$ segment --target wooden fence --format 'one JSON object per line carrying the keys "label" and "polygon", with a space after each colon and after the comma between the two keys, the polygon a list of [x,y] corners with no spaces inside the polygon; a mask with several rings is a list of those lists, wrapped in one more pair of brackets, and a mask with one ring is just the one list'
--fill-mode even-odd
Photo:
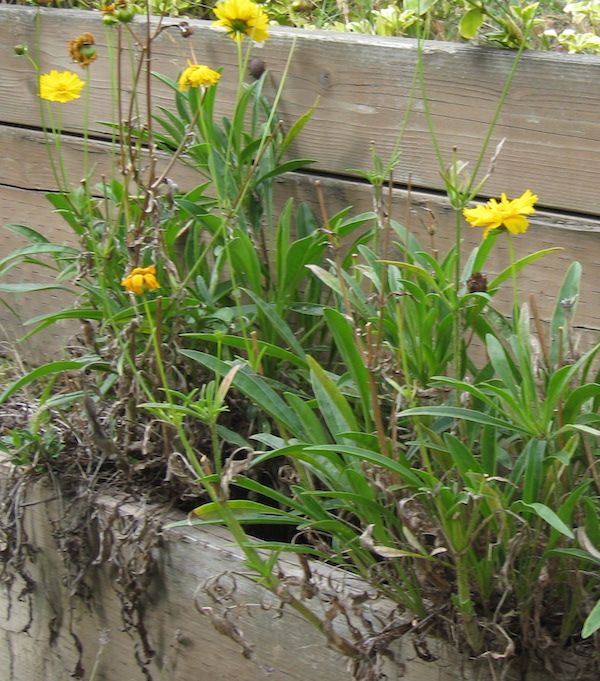
{"label": "wooden fence", "polygon": [[[318,100],[316,113],[291,149],[291,156],[317,159],[308,172],[287,175],[279,184],[279,200],[292,196],[315,204],[314,179],[322,180],[329,212],[352,204],[358,213],[371,208],[371,191],[350,169],[371,169],[371,143],[387,159],[396,142],[412,94],[411,111],[401,145],[402,157],[395,177],[393,216],[425,238],[430,214],[437,222],[436,245],[442,249],[453,239],[453,216],[443,190],[438,162],[428,129],[423,96],[413,85],[417,53],[415,40],[273,28],[270,39],[256,52],[270,69],[273,92],[281,77],[290,52],[294,48],[285,91],[279,107],[284,122],[291,123]],[[524,54],[496,126],[482,173],[486,170],[499,141],[506,140],[484,192],[488,197],[504,191],[512,198],[529,188],[541,197],[530,231],[518,238],[518,256],[552,245],[565,248],[527,268],[521,276],[522,292],[535,294],[542,314],[548,320],[563,276],[571,260],[581,261],[586,279],[576,318],[586,342],[595,338],[600,327],[600,262],[598,258],[600,199],[600,57],[533,52]],[[52,214],[43,193],[55,189],[41,132],[36,74],[27,59],[14,56],[13,45],[27,43],[45,71],[70,69],[67,40],[90,30],[99,43],[99,59],[91,66],[91,162],[98,164],[98,174],[111,162],[102,121],[111,120],[111,94],[105,31],[99,13],[3,6],[0,10],[0,142],[3,156],[0,178],[0,222],[26,224],[63,243],[72,240],[72,235],[57,214]],[[428,103],[445,164],[450,162],[454,148],[460,160],[474,164],[515,58],[513,51],[428,41],[423,56]],[[190,54],[190,44],[200,62],[223,68],[217,108],[226,114],[236,92],[236,53],[234,43],[205,22],[194,21],[194,35],[186,40],[175,30],[164,30],[155,44],[153,69],[175,79]],[[11,308],[0,308],[0,334],[10,342],[23,333],[18,321],[61,307],[55,293],[29,295],[3,296]],[[64,106],[63,161],[72,178],[82,175],[83,100]],[[60,329],[33,338],[28,352],[36,359],[59,346]],[[490,262],[490,275],[508,263],[508,255],[500,240]],[[24,242],[6,231],[0,243],[2,257]],[[35,268],[10,270],[9,281],[36,280]],[[185,190],[199,181],[190,171],[178,171],[177,182]],[[467,246],[477,243],[481,232],[465,227]],[[169,107],[172,98],[160,91],[156,101]]]}

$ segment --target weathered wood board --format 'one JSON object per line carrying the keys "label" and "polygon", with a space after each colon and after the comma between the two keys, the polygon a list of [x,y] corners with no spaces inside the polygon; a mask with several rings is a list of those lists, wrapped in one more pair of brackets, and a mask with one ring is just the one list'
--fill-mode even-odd
{"label": "weathered wood board", "polygon": [[[252,580],[229,534],[222,528],[183,528],[164,530],[158,550],[143,620],[149,643],[156,653],[146,667],[154,681],[303,681],[351,681],[346,668],[347,660],[327,647],[322,636],[291,610],[278,611],[277,600]],[[52,534],[70,500],[58,501],[52,489],[39,484],[30,493],[19,497],[27,538],[36,551],[36,558],[28,568],[35,584],[31,596],[18,597],[22,585],[17,581],[9,593],[0,593],[0,607],[4,616],[0,623],[0,668],[4,670],[3,681],[63,680],[71,677],[92,680],[92,668],[97,664],[92,681],[148,681],[135,661],[140,642],[133,631],[125,631],[118,592],[123,590],[112,561],[101,562],[86,579],[92,590],[88,599],[70,598],[64,579],[63,557]],[[398,650],[398,659],[406,663],[405,681],[466,681],[475,677],[457,655],[433,642],[429,646],[441,657],[433,664],[417,659],[409,641]],[[115,526],[128,528],[134,534],[143,523],[144,515],[154,509],[104,496],[97,502],[97,513],[116,516]],[[330,588],[346,593],[362,594],[366,586],[348,574],[314,565],[316,583],[330,581]],[[252,657],[244,657],[241,644],[217,631],[205,609],[212,608],[215,615],[225,615],[238,628],[245,643],[254,646]],[[302,574],[296,562],[283,558],[280,567],[290,578]],[[389,604],[381,603],[373,608],[372,617],[385,618],[390,610]],[[399,681],[401,666],[387,665],[387,681]],[[8,466],[0,471],[0,489],[6,490]],[[334,623],[340,635],[350,635],[337,618]],[[220,575],[222,589],[210,587]],[[211,593],[222,597],[221,604],[211,597]],[[30,604],[36,616],[30,622]],[[81,664],[77,648],[82,648]]]}
{"label": "weathered wood board", "polygon": [[[595,256],[599,241],[600,195],[594,189],[600,181],[599,57],[530,53],[523,55],[483,166],[484,170],[498,140],[507,138],[485,192],[493,196],[504,190],[513,197],[528,187],[540,195],[539,210],[528,233],[516,240],[520,255],[556,245],[565,249],[528,267],[519,277],[523,295],[536,294],[543,318],[549,319],[559,285],[570,262],[576,259],[583,263],[585,284],[576,319],[588,347],[600,328],[600,267]],[[290,195],[316,206],[314,180],[321,179],[330,213],[352,204],[358,213],[371,208],[370,191],[348,169],[370,169],[372,140],[385,159],[394,146],[409,98],[416,62],[416,41],[274,28],[270,39],[256,52],[272,71],[271,92],[280,80],[292,45],[295,51],[279,109],[287,125],[320,98],[315,114],[291,150],[294,156],[319,160],[308,173],[297,173],[279,182],[278,207]],[[91,67],[90,122],[93,135],[107,136],[107,127],[97,122],[113,118],[107,42],[115,40],[114,31],[105,31],[98,13],[7,6],[0,8],[0,58],[4,66],[0,79],[0,143],[3,158],[0,173],[0,222],[26,224],[63,243],[73,236],[60,218],[52,213],[42,193],[56,189],[42,135],[36,76],[28,60],[13,55],[14,44],[29,44],[35,58],[38,33],[41,70],[70,68],[66,39],[93,30],[99,43],[99,58]],[[457,146],[459,157],[473,163],[514,59],[514,52],[430,41],[423,48],[429,104],[445,162]],[[454,229],[450,208],[443,196],[439,168],[424,115],[425,99],[417,88],[403,142],[401,164],[395,174],[394,215],[428,242],[424,227],[429,209],[438,223],[435,245],[443,251]],[[175,78],[193,49],[199,60],[223,68],[217,107],[227,114],[235,93],[236,52],[232,41],[210,28],[210,22],[193,22],[194,35],[186,41],[176,28],[164,30],[154,46],[153,69]],[[59,307],[64,299],[51,292],[25,296],[2,295],[12,309],[0,307],[1,337],[10,342],[23,334],[18,322]],[[62,151],[66,169],[74,184],[83,174],[82,140],[83,100],[64,105]],[[26,355],[39,358],[65,345],[59,328],[31,339]],[[96,181],[111,168],[109,145],[96,139],[90,141],[90,164],[96,167]],[[491,276],[509,262],[500,241],[489,264]],[[184,189],[200,181],[192,172],[177,167],[172,176]],[[3,231],[0,246],[1,258],[23,241]],[[35,280],[36,272],[14,268],[9,274],[11,282]],[[479,239],[479,232],[465,227],[465,251]],[[170,106],[172,97],[159,87],[155,103]],[[407,211],[406,183],[411,181],[411,211]],[[71,334],[78,328],[69,326],[64,333]],[[504,301],[511,296],[507,285]]]}
{"label": "weathered wood board", "polygon": [[[518,257],[547,248],[560,247],[565,250],[547,256],[528,266],[519,275],[521,302],[527,302],[528,294],[534,294],[542,319],[547,322],[551,317],[562,279],[571,262],[577,260],[583,264],[584,285],[575,320],[577,330],[581,335],[581,349],[585,350],[597,341],[600,324],[600,264],[596,256],[600,228],[595,221],[580,217],[540,211],[533,216],[530,230],[515,240]],[[403,224],[407,223],[426,249],[433,247],[444,253],[454,238],[454,216],[448,201],[434,193],[394,189],[393,217]],[[59,243],[74,243],[72,232],[60,216],[51,212],[51,207],[42,190],[52,181],[48,170],[37,173],[39,185],[33,190],[16,189],[17,184],[0,188],[0,222],[26,224]],[[363,182],[323,177],[309,173],[290,173],[276,184],[276,205],[278,210],[289,197],[308,203],[318,215],[319,211],[314,182],[319,181],[326,197],[328,213],[332,215],[350,204],[357,214],[372,209],[371,190]],[[23,321],[59,309],[73,300],[73,295],[54,291],[26,294],[2,294],[11,309],[0,307],[0,331],[5,341],[13,341],[31,330],[32,326],[22,326]],[[64,323],[32,337],[24,345],[18,344],[14,347],[28,360],[46,358],[63,348],[78,330],[78,325]],[[52,276],[42,268],[28,265],[16,267],[7,274],[4,280],[15,283],[23,281],[52,281]],[[489,260],[486,274],[489,280],[510,263],[505,240],[499,240]],[[191,188],[199,180],[193,171],[179,166],[173,176],[183,189]],[[66,167],[76,169],[81,161],[81,147],[74,140],[65,154]],[[21,237],[5,231],[1,241],[4,254],[27,243]],[[468,253],[480,240],[481,231],[464,226],[464,253]],[[509,310],[512,293],[510,282],[506,282],[496,298],[501,309]],[[43,151],[38,135],[28,134],[28,143],[19,146]],[[431,214],[436,219],[437,230],[433,242],[426,231]],[[15,180],[19,179],[20,167],[13,155],[13,163]],[[102,144],[97,143],[96,152],[100,163],[103,159]]]}
{"label": "weathered wood board", "polygon": [[[108,522],[118,536],[147,537],[146,519],[157,514],[166,522],[182,518],[141,502],[105,495],[95,497],[86,538],[96,565],[86,574],[87,598],[74,597],[69,593],[73,572],[65,569],[64,544],[56,540],[57,532],[64,542],[74,519],[67,514],[73,499],[64,498],[46,483],[39,482],[12,495],[14,469],[3,459],[0,463],[0,493],[15,500],[15,510],[22,518],[20,541],[27,541],[35,553],[27,568],[33,587],[29,595],[20,591],[24,585],[18,578],[9,590],[0,590],[0,665],[2,681],[60,681],[73,678],[89,681],[254,681],[351,681],[346,659],[326,646],[323,636],[288,607],[278,610],[279,601],[254,582],[227,530],[217,527],[182,527],[162,530],[159,544],[152,551],[151,580],[143,586],[146,602],[141,619],[129,611],[130,620],[123,621],[124,573],[117,570],[118,563],[129,557],[132,570],[140,572],[144,562],[131,547],[119,553],[118,538],[99,540],[96,527]],[[395,642],[391,651],[395,658],[384,661],[382,681],[495,681],[496,677],[487,662],[474,663],[438,641],[417,637],[422,651],[425,643],[433,659],[425,661],[416,654],[410,634]],[[340,599],[371,593],[370,587],[345,571],[310,562],[315,585]],[[377,627],[404,619],[387,600],[370,598],[365,615]],[[279,566],[292,585],[304,574],[295,559],[282,557]],[[210,610],[235,626],[241,636],[237,641],[219,632],[210,617]],[[530,669],[524,681],[565,681],[574,675],[553,676],[545,669]],[[145,655],[130,621],[141,622],[153,655]],[[351,635],[341,615],[332,620],[337,633],[351,640]],[[362,629],[361,619],[349,612],[352,625]],[[136,662],[136,655],[146,662],[147,676]],[[68,544],[76,551],[83,549],[76,538]],[[253,647],[249,656],[242,655],[244,645]],[[505,681],[516,681],[516,675],[508,674]],[[313,598],[307,602],[319,612]]]}
{"label": "weathered wood board", "polygon": [[[280,81],[292,44],[295,48],[280,109],[284,120],[289,123],[303,113],[319,98],[317,111],[292,151],[297,156],[318,160],[316,167],[329,173],[347,174],[349,168],[368,170],[371,165],[370,145],[373,140],[384,159],[394,147],[410,98],[417,54],[415,40],[272,28],[270,39],[256,52],[272,71],[272,88]],[[600,213],[600,196],[596,190],[600,180],[600,121],[597,115],[600,97],[600,57],[531,52],[523,56],[493,137],[483,171],[502,137],[507,142],[485,191],[487,195],[520,194],[528,187],[540,195],[543,207],[595,215]],[[106,127],[94,122],[112,120],[111,90],[106,45],[115,33],[105,33],[99,13],[3,6],[0,16],[0,122],[33,127],[40,126],[36,76],[27,59],[14,57],[14,44],[29,44],[35,57],[36,30],[40,41],[39,53],[42,71],[70,68],[66,47],[68,39],[92,30],[98,40],[100,58],[91,66],[91,129],[106,135]],[[428,101],[445,164],[450,161],[455,146],[460,159],[474,163],[515,57],[514,51],[479,48],[461,44],[430,41],[422,48]],[[191,45],[199,61],[224,69],[219,89],[219,111],[227,112],[236,88],[236,52],[232,41],[210,28],[210,22],[192,22],[195,33],[188,42],[174,29],[164,30],[156,42],[152,65],[154,70],[175,78],[189,56]],[[424,114],[425,101],[418,88],[414,93],[411,113],[401,147],[404,155],[395,177],[398,182],[407,182],[409,175],[415,188],[443,189],[439,169]],[[80,100],[65,106],[63,122],[65,130],[82,131],[84,103]],[[157,103],[169,105],[172,99],[158,89]],[[133,29],[141,36],[143,27],[136,22]]]}

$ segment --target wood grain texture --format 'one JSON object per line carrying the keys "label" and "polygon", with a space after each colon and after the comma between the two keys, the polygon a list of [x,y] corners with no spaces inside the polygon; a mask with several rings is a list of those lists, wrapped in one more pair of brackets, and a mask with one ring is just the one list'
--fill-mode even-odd
{"label": "wood grain texture", "polygon": [[[147,667],[154,681],[303,681],[350,681],[344,658],[327,648],[321,635],[287,607],[279,612],[277,600],[251,579],[230,536],[223,528],[181,528],[163,530],[143,619],[155,655]],[[113,563],[103,561],[85,577],[91,589],[88,599],[70,598],[63,579],[65,572],[62,556],[51,530],[61,526],[61,517],[70,500],[59,503],[50,487],[38,484],[26,495],[20,495],[27,538],[36,551],[36,560],[28,567],[35,584],[32,595],[17,599],[21,585],[18,581],[9,592],[0,593],[0,607],[11,610],[0,624],[0,668],[5,670],[3,681],[67,680],[78,666],[77,642],[82,646],[82,679],[90,679],[93,665],[98,659],[95,681],[143,681],[145,677],[135,662],[136,635],[124,630],[118,593],[121,589]],[[429,648],[440,658],[432,664],[417,659],[408,640],[396,648],[397,659],[406,663],[405,681],[470,681],[473,677],[468,664],[449,649],[432,640]],[[143,523],[145,515],[156,510],[105,495],[97,500],[95,513],[110,515],[117,528],[120,521],[133,528]],[[362,594],[367,586],[349,574],[314,564],[316,582],[342,594]],[[241,646],[217,631],[202,608],[212,608],[216,614],[229,610],[229,618],[243,634],[244,641],[255,646],[251,660],[243,656]],[[296,562],[282,557],[281,570],[292,579],[302,574]],[[370,617],[387,618],[392,604],[373,601]],[[216,602],[204,588],[221,575],[224,591],[212,590],[222,596],[222,603]],[[400,681],[401,665],[390,664],[386,667],[387,681]],[[0,489],[10,484],[6,464],[0,472]],[[339,617],[334,624],[340,635],[350,635]],[[32,622],[29,618],[29,605],[35,614]]]}
{"label": "wood grain texture", "polygon": [[[541,318],[548,322],[551,318],[563,277],[571,262],[577,260],[583,265],[583,284],[575,320],[576,328],[581,340],[580,347],[584,351],[597,341],[600,328],[600,309],[597,304],[600,294],[600,263],[597,257],[598,225],[593,221],[541,212],[534,214],[530,230],[515,241],[518,258],[537,251],[558,246],[564,250],[549,255],[526,267],[519,275],[521,302],[527,302],[529,293],[535,295]],[[393,215],[400,223],[408,223],[425,248],[436,247],[442,254],[451,245],[454,232],[454,216],[447,201],[434,194],[413,191],[409,197],[406,191],[394,190]],[[276,183],[276,210],[280,209],[288,198],[307,202],[318,215],[315,185],[317,178],[323,188],[330,216],[351,204],[356,213],[371,210],[372,202],[370,189],[360,182],[319,177],[309,174],[291,173]],[[0,223],[17,222],[37,229],[56,242],[76,245],[72,232],[62,218],[52,212],[43,192],[0,187]],[[71,302],[72,296],[56,290],[29,294],[2,294],[2,298],[12,307],[0,306],[0,339],[13,342],[33,328],[21,324],[28,319],[52,311],[57,311]],[[76,323],[63,324],[45,330],[16,348],[28,359],[48,359],[57,352],[61,353],[68,339],[76,344],[75,336],[79,328]],[[49,282],[53,279],[44,268],[28,265],[14,268],[3,277],[4,281],[15,283],[24,281]],[[486,274],[489,280],[510,264],[506,241],[499,239],[487,263]],[[510,282],[506,282],[495,298],[495,304],[506,313],[510,310],[512,291]],[[2,235],[2,254],[26,244],[25,240],[5,230]],[[481,231],[465,227],[463,253],[467,254],[479,242]],[[183,188],[196,182],[196,173],[180,167],[174,175]],[[431,215],[436,222],[436,234],[433,242],[425,231]],[[394,258],[396,252],[393,248],[389,256]]]}
{"label": "wood grain texture", "polygon": [[[321,634],[287,607],[278,611],[279,601],[253,581],[231,536],[223,527],[162,529],[158,546],[153,551],[152,579],[147,583],[142,619],[153,654],[147,658],[147,676],[135,661],[140,652],[138,636],[122,620],[123,577],[116,567],[120,556],[135,555],[131,548],[119,554],[118,538],[111,539],[101,552],[96,530],[107,518],[117,535],[124,527],[131,536],[140,536],[149,516],[160,517],[164,523],[182,519],[180,514],[108,494],[90,497],[93,519],[86,537],[96,564],[85,574],[87,597],[73,597],[64,555],[55,533],[65,538],[64,528],[74,525],[67,511],[73,502],[42,481],[20,487],[15,498],[23,521],[20,538],[34,548],[33,560],[25,566],[34,583],[31,593],[21,593],[22,581],[18,579],[10,589],[0,590],[0,609],[6,615],[0,621],[0,678],[4,681],[61,681],[71,678],[102,681],[351,681],[346,659],[327,647]],[[488,662],[474,663],[440,641],[417,636],[422,651],[424,643],[434,659],[426,662],[418,657],[410,633],[392,644],[393,659],[385,661],[383,681],[496,681]],[[341,569],[311,562],[314,583],[333,597],[345,598],[371,593],[368,585]],[[241,645],[218,631],[208,617],[206,608],[227,616],[253,648],[252,656],[243,657]],[[393,616],[394,604],[374,597],[367,602],[365,616],[372,622],[389,623]],[[574,673],[568,664],[558,676],[540,668],[531,668],[519,681],[571,681]],[[15,471],[5,458],[0,460],[0,492],[4,495],[13,489]],[[296,559],[283,556],[278,563],[292,586],[303,575]],[[351,636],[343,617],[334,617],[333,624],[340,636]],[[362,629],[360,619],[351,614],[352,625]],[[517,681],[517,673],[505,676],[505,681]],[[307,604],[320,611],[313,598]]]}
{"label": "wood grain texture", "polygon": [[[272,71],[272,91],[280,78],[293,41],[297,42],[280,110],[288,125],[320,98],[317,112],[291,151],[295,156],[317,159],[316,167],[329,173],[348,174],[348,168],[370,169],[370,145],[373,140],[384,158],[391,152],[405,114],[416,62],[415,42],[409,39],[387,38],[274,28],[264,47],[256,51]],[[506,137],[504,149],[485,191],[488,196],[504,191],[514,196],[529,188],[539,194],[544,207],[594,215],[600,214],[600,194],[595,190],[600,180],[600,121],[597,115],[600,96],[600,57],[533,52],[524,55],[492,139],[484,171],[497,143]],[[100,59],[91,66],[91,121],[112,120],[106,36],[98,13],[11,7],[3,7],[0,13],[0,58],[4,66],[0,79],[0,122],[30,126],[40,126],[36,78],[28,61],[14,57],[12,50],[15,43],[35,44],[37,14],[40,18],[40,57],[42,70],[70,68],[65,41],[85,31],[93,31],[98,39]],[[460,159],[474,163],[515,57],[511,51],[432,41],[425,44],[424,62],[431,113],[445,164],[456,146]],[[210,29],[210,22],[192,22],[195,32],[188,45],[175,28],[164,31],[154,45],[153,69],[174,78],[184,65],[192,44],[199,61],[224,69],[219,91],[219,112],[227,112],[235,91],[235,51],[232,41]],[[423,96],[417,91],[402,146],[403,158],[395,180],[405,183],[410,175],[415,188],[441,189],[440,170],[426,125]],[[64,129],[82,131],[83,103],[80,99],[64,108]],[[155,103],[170,105],[170,99],[159,87]],[[92,130],[105,134],[107,128],[92,122]]]}

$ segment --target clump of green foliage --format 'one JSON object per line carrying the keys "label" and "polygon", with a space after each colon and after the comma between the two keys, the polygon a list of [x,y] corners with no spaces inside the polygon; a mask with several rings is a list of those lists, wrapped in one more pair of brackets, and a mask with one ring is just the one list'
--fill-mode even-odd
{"label": "clump of green foliage", "polygon": [[[266,0],[261,4],[268,13],[273,24],[310,29],[319,29],[384,36],[415,37],[438,40],[463,40],[509,48],[517,48],[525,40],[528,48],[546,50],[563,50],[573,53],[600,53],[600,38],[598,34],[598,20],[599,6],[596,0],[585,0],[564,5],[556,0],[506,2],[469,0],[404,0],[400,2],[366,2],[360,0]],[[188,0],[152,0],[148,5],[132,2],[128,5],[134,13],[145,14],[148,7],[154,15],[208,19],[211,15],[210,7]],[[21,0],[16,3],[82,9],[100,10],[112,3],[93,0]],[[529,30],[530,21],[535,14],[533,31]]]}

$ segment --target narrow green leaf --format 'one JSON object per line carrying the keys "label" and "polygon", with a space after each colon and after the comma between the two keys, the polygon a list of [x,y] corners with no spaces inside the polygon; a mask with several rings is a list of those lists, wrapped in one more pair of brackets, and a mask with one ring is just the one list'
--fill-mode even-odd
{"label": "narrow green leaf", "polygon": [[294,140],[308,122],[313,115],[320,101],[320,97],[318,95],[314,103],[311,108],[296,120],[290,128],[283,140],[278,151],[279,157],[283,157],[289,146]]}
{"label": "narrow green leaf", "polygon": [[565,402],[562,413],[563,423],[571,423],[575,421],[583,404],[587,401],[600,394],[600,384],[594,383],[580,386],[568,394],[568,398]]}
{"label": "narrow green leaf", "polygon": [[516,382],[512,367],[512,363],[503,345],[494,335],[488,334],[485,339],[487,352],[495,371],[502,382],[505,388],[511,392],[514,398],[518,400],[520,396],[520,392]]}
{"label": "narrow green leaf", "polygon": [[265,302],[261,297],[251,290],[242,289],[250,296],[255,303],[257,307],[265,316],[274,330],[302,360],[306,357],[304,350],[289,326],[276,311],[273,305]]}
{"label": "narrow green leaf", "polygon": [[347,455],[360,461],[364,460],[396,473],[407,483],[413,486],[418,487],[422,486],[420,478],[410,469],[391,458],[376,452],[366,449],[344,444],[337,444],[333,445],[323,445],[304,447],[305,451],[315,453],[325,454],[328,452],[334,452]]}
{"label": "narrow green leaf", "polygon": [[480,474],[484,473],[482,467],[465,445],[453,435],[446,433],[444,439],[449,452],[464,482],[468,483],[468,474],[474,472]]}
{"label": "narrow green leaf", "polygon": [[[560,356],[566,357],[569,349],[569,340],[567,331],[569,327],[569,318],[575,314],[579,295],[582,272],[582,265],[578,262],[572,262],[566,273],[558,295],[551,323],[550,333],[551,337],[550,342],[550,357],[551,365],[554,366],[558,363]],[[561,328],[565,331],[562,334],[562,348],[560,344],[561,335],[559,331]],[[569,301],[568,309],[561,301]]]}
{"label": "narrow green leaf", "polygon": [[600,627],[600,599],[594,607],[586,619],[583,626],[582,630],[581,635],[583,639],[587,638],[597,631]]}
{"label": "narrow green leaf", "polygon": [[519,507],[523,506],[532,510],[550,525],[559,532],[570,539],[574,539],[574,535],[572,531],[558,516],[554,511],[544,504],[540,503],[527,503],[523,501],[517,501],[514,506]]}
{"label": "narrow green leaf", "polygon": [[[17,283],[13,284],[7,283],[0,283],[0,291],[7,293],[23,293],[50,290],[63,290],[75,294],[75,292],[67,287],[61,285],[55,284]],[[26,323],[32,323],[30,321]]]}
{"label": "narrow green leaf", "polygon": [[[528,265],[549,254],[564,250],[560,247],[553,247],[536,252],[518,260],[514,264],[514,268],[517,273],[519,271]],[[489,290],[495,289],[506,280],[512,277],[513,270],[513,266],[511,265],[498,274],[488,285]]]}
{"label": "narrow green leaf", "polygon": [[362,354],[357,346],[358,341],[347,319],[339,311],[332,309],[325,309],[324,315],[339,351],[353,379],[360,397],[364,421],[364,430],[368,431],[372,430],[371,409],[370,376]]}
{"label": "narrow green leaf", "polygon": [[[0,404],[4,402],[12,395],[25,386],[34,381],[54,374],[72,370],[90,369],[94,364],[101,364],[101,358],[97,357],[84,357],[79,360],[69,361],[58,361],[46,364],[36,368],[8,386],[0,396]],[[102,368],[107,368],[104,364]]]}
{"label": "narrow green leaf", "polygon": [[[231,347],[247,351],[249,341],[242,337],[217,333],[186,333],[181,335],[185,337],[222,344]],[[308,370],[308,365],[305,359],[292,352],[284,349],[279,346],[259,340],[256,343],[261,354],[275,357]]]}
{"label": "narrow green leaf", "polygon": [[497,418],[491,416],[486,413],[459,407],[445,406],[433,406],[429,407],[418,407],[405,410],[398,415],[402,418],[409,418],[415,416],[423,416],[427,415],[441,418],[445,417],[458,420],[464,420],[490,426],[500,427],[524,434],[529,434],[529,431],[519,425]]}
{"label": "narrow green leaf", "polygon": [[8,224],[4,226],[7,229],[26,238],[32,242],[37,243],[51,243],[46,237],[35,230],[27,226],[16,224]]}
{"label": "narrow green leaf", "polygon": [[67,246],[51,243],[35,243],[15,250],[0,261],[0,269],[6,264],[18,258],[26,258],[32,256],[37,256],[43,254],[52,254],[68,256],[76,256],[80,253],[77,249]]}
{"label": "narrow green leaf", "polygon": [[[300,518],[296,515],[278,508],[266,505],[261,503],[248,500],[230,500],[225,502],[238,520],[248,522],[267,523],[280,522],[296,524],[299,522]],[[219,503],[209,502],[198,507],[193,510],[194,515],[201,521],[205,523],[217,523],[222,522],[222,517]],[[192,524],[195,524],[192,519]]]}
{"label": "narrow green leaf", "polygon": [[268,179],[284,174],[284,173],[293,171],[314,163],[317,161],[310,159],[298,159],[285,162],[265,173],[254,181],[254,185],[258,185]]}
{"label": "narrow green leaf", "polygon": [[356,431],[358,427],[353,412],[346,399],[334,382],[311,356],[306,356],[311,372],[311,382],[323,417],[329,429],[336,439],[344,431]]}

